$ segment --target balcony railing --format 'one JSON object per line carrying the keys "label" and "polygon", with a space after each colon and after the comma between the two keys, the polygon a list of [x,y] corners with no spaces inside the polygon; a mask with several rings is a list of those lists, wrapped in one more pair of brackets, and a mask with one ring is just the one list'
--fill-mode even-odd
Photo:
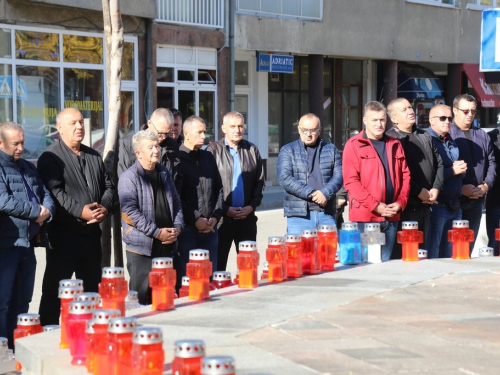
{"label": "balcony railing", "polygon": [[175,24],[188,25],[213,28],[224,28],[224,0],[157,0],[158,10],[158,22],[174,23]]}

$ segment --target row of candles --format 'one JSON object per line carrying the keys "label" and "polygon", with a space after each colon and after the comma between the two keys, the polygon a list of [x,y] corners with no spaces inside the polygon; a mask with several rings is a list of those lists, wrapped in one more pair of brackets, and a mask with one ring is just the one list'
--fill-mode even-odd
{"label": "row of candles", "polygon": [[[90,372],[96,374],[162,374],[164,358],[161,329],[154,327],[138,327],[134,318],[125,318],[126,300],[129,292],[122,267],[105,267],[103,271],[102,280],[99,286],[99,293],[83,293],[83,283],[79,280],[64,280],[60,282],[59,295],[61,302],[61,348],[69,348],[75,365],[85,365]],[[267,266],[263,275],[271,282],[278,282],[324,271],[334,271],[336,261],[344,264],[381,263],[381,247],[385,242],[385,234],[380,232],[380,223],[366,223],[362,234],[355,223],[343,223],[338,237],[335,226],[323,225],[316,229],[304,229],[300,235],[287,235],[283,237],[269,237],[266,252]],[[198,249],[190,251],[186,275],[183,279],[178,296],[196,300],[208,299],[210,290],[223,288],[233,285],[230,272],[213,272],[208,250]],[[149,276],[149,283],[152,290],[152,309],[163,311],[174,309],[176,275],[171,258],[154,258]],[[241,288],[258,288],[257,271],[260,259],[255,241],[244,241],[239,243],[239,253],[237,257],[238,272],[234,281]],[[402,260],[415,261],[423,257],[419,252],[418,244],[423,242],[423,232],[418,231],[418,222],[402,222],[402,231],[397,233],[397,241],[402,244]],[[469,242],[473,241],[474,233],[469,229],[467,220],[456,220],[448,234],[449,241],[453,243],[453,259],[469,259]],[[232,357],[206,358],[213,365],[199,366],[206,372],[178,372],[178,374],[231,374],[235,364]],[[42,331],[37,314],[21,314],[14,335],[15,339]],[[176,357],[181,354],[183,345],[194,347],[191,341],[176,344]],[[480,257],[493,255],[493,248],[481,248]],[[340,249],[337,257],[337,241]],[[150,372],[153,367],[159,372]],[[222,369],[227,372],[216,372]]]}

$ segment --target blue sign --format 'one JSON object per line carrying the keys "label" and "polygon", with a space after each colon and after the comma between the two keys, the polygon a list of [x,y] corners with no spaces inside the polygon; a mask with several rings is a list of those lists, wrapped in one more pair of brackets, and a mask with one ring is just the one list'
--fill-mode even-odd
{"label": "blue sign", "polygon": [[480,63],[480,71],[484,72],[491,71],[500,71],[500,10],[494,9],[482,10],[481,42]]}
{"label": "blue sign", "polygon": [[[0,98],[13,98],[12,80],[12,76],[0,76]],[[26,84],[24,80],[17,78],[17,99],[28,100]]]}
{"label": "blue sign", "polygon": [[257,71],[260,72],[288,73],[293,73],[294,56],[289,55],[265,54],[257,53]]}

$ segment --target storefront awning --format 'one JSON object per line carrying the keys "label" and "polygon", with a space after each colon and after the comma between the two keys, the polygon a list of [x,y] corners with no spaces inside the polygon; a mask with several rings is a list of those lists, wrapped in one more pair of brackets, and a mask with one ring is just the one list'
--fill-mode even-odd
{"label": "storefront awning", "polygon": [[443,91],[441,79],[428,69],[417,65],[404,65],[400,64],[399,67],[397,80],[398,84],[398,97],[402,97],[408,99],[438,99],[443,98]]}
{"label": "storefront awning", "polygon": [[430,70],[421,66],[415,65],[406,65],[400,64],[398,72],[398,98],[415,99],[439,99],[443,98],[443,85],[440,78],[437,76]]}
{"label": "storefront awning", "polygon": [[500,83],[486,83],[486,79],[484,73],[479,71],[479,64],[463,64],[464,70],[478,97],[480,101],[483,108],[500,108]]}

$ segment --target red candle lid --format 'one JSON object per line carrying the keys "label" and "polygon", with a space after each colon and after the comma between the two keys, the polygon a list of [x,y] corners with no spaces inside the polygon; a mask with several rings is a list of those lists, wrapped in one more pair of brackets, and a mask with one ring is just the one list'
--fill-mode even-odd
{"label": "red candle lid", "polygon": [[110,279],[115,278],[124,278],[124,269],[121,267],[104,267],[102,270],[102,278],[106,278]]}
{"label": "red candle lid", "polygon": [[217,271],[213,273],[213,280],[222,281],[232,280],[231,279],[231,273],[227,271]]}
{"label": "red candle lid", "polygon": [[60,326],[58,325],[47,325],[43,327],[44,332],[47,332],[60,329]]}
{"label": "red candle lid", "polygon": [[119,317],[121,315],[121,311],[119,310],[98,309],[93,312],[93,316],[94,324],[102,324],[100,325],[108,324],[110,319],[113,318]]}
{"label": "red candle lid", "polygon": [[418,229],[418,222],[416,221],[406,221],[402,222],[402,229]]}
{"label": "red candle lid", "polygon": [[58,289],[58,297],[66,299],[70,298],[74,298],[78,295],[80,295],[84,292],[83,286],[60,286]]}
{"label": "red candle lid", "polygon": [[40,315],[38,314],[19,314],[18,317],[17,324],[19,325],[26,326],[39,325],[40,323]]}
{"label": "red candle lid", "polygon": [[300,235],[288,234],[285,237],[285,241],[288,242],[301,242],[301,237]]}
{"label": "red candle lid", "polygon": [[194,249],[189,251],[189,260],[209,260],[209,250],[198,249]]}
{"label": "red candle lid", "polygon": [[239,242],[239,251],[257,251],[257,243],[254,241],[243,241]]}
{"label": "red candle lid", "polygon": [[181,280],[182,286],[189,286],[189,278],[188,276],[184,276],[183,278],[182,276],[182,282]]}
{"label": "red candle lid", "polygon": [[228,357],[206,357],[202,359],[201,364],[201,375],[222,375],[231,374],[235,372],[235,361],[233,357],[226,356]]}
{"label": "red candle lid", "polygon": [[59,281],[59,286],[62,287],[66,287],[79,286],[83,287],[83,280],[79,279],[64,279]]}
{"label": "red candle lid", "polygon": [[198,357],[205,356],[205,351],[206,349],[205,342],[201,340],[180,340],[175,342],[175,357],[184,358],[193,358]]}
{"label": "red candle lid", "polygon": [[163,336],[161,328],[153,327],[141,327],[135,329],[134,332],[132,342],[136,344],[146,345],[150,344],[161,343],[163,342]]}
{"label": "red candle lid", "polygon": [[335,225],[320,225],[318,228],[318,232],[323,232],[321,233],[330,232],[336,232],[337,230]]}
{"label": "red candle lid", "polygon": [[452,227],[455,228],[469,228],[469,224],[468,220],[454,220],[452,224]]}
{"label": "red candle lid", "polygon": [[317,237],[317,230],[315,229],[303,229],[301,232],[301,237],[309,238],[313,237]]}
{"label": "red candle lid", "polygon": [[98,293],[88,292],[86,293],[82,293],[78,295],[75,297],[75,301],[91,301],[96,303],[97,304],[98,304],[100,299],[100,295]]}
{"label": "red candle lid", "polygon": [[173,259],[168,257],[161,257],[157,258],[153,258],[152,261],[152,268],[156,268],[160,269],[167,268],[173,268]]}
{"label": "red candle lid", "polygon": [[273,237],[269,237],[268,240],[268,244],[271,245],[280,245],[284,244],[284,237],[280,236],[275,236]]}
{"label": "red candle lid", "polygon": [[117,317],[109,320],[108,329],[108,333],[130,333],[134,331],[137,327],[137,318],[133,317]]}
{"label": "red candle lid", "polygon": [[86,333],[93,334],[95,333],[94,328],[94,321],[95,320],[91,319],[87,321],[86,328]]}
{"label": "red candle lid", "polygon": [[138,301],[138,293],[137,291],[129,290],[127,295],[125,299],[126,302]]}
{"label": "red candle lid", "polygon": [[69,313],[72,314],[76,315],[91,314],[95,310],[97,306],[95,302],[91,301],[71,301],[69,305]]}

